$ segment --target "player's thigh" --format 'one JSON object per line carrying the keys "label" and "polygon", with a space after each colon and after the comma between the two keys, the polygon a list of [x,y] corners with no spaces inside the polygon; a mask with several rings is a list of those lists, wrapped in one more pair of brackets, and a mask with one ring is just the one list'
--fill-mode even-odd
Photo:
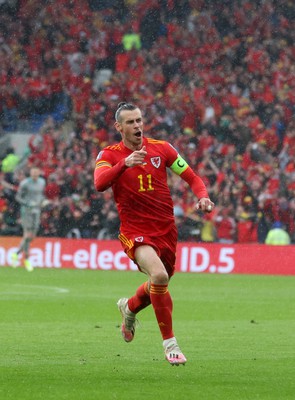
{"label": "player's thigh", "polygon": [[40,212],[35,212],[37,213],[33,213],[32,218],[32,222],[31,229],[32,227],[31,231],[34,236],[36,236],[40,226]]}
{"label": "player's thigh", "polygon": [[39,228],[40,222],[40,215],[36,213],[34,213],[27,211],[29,212],[23,212],[22,215],[22,223],[23,229],[25,233],[30,234],[30,236],[32,236],[36,235]]}
{"label": "player's thigh", "polygon": [[157,253],[153,247],[148,245],[138,246],[135,250],[135,257],[136,261],[140,268],[140,270],[148,275],[153,283],[163,284],[168,282],[169,278],[167,272],[163,263],[157,254]]}
{"label": "player's thigh", "polygon": [[31,230],[33,222],[32,216],[30,212],[24,211],[21,214],[21,221],[24,232]]}

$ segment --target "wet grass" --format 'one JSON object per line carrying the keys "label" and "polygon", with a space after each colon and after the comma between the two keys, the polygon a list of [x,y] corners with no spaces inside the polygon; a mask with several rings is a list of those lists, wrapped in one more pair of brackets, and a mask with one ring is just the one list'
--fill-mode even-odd
{"label": "wet grass", "polygon": [[134,272],[36,269],[32,274],[22,269],[0,268],[0,398],[4,400],[15,399],[28,400],[67,399],[76,400],[111,399],[130,400],[159,398],[163,400],[184,399],[218,400],[259,399],[271,400],[294,399],[295,387],[295,277],[254,276],[195,274],[177,274],[171,282],[170,290],[174,300],[174,329],[180,345],[188,360],[186,366],[172,367],[164,359],[160,336],[151,307],[139,313],[140,325],[137,330],[135,340],[127,345],[120,336],[120,315],[115,304],[119,297],[132,295],[134,290],[143,281],[144,275]]}

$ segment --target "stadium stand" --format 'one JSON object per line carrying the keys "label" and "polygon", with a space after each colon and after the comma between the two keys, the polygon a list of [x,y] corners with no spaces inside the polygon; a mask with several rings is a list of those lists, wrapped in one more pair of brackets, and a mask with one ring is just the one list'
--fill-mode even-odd
{"label": "stadium stand", "polygon": [[[112,127],[117,102],[125,99],[136,102],[145,112],[146,130],[153,137],[167,140],[175,146],[207,183],[216,208],[210,216],[196,215],[192,196],[175,176],[170,176],[171,190],[177,207],[176,218],[181,240],[193,240],[248,243],[255,242],[264,243],[267,233],[275,221],[280,221],[295,243],[295,27],[295,4],[287,0],[276,1],[250,0],[179,0],[153,1],[131,0],[95,1],[77,0],[25,1],[2,2],[0,17],[0,123],[4,134],[23,129],[32,133],[29,143],[30,154],[22,168],[15,170],[12,178],[2,171],[0,177],[0,235],[18,233],[18,206],[14,201],[15,189],[31,165],[40,165],[47,182],[47,201],[43,208],[40,236],[115,238],[117,234],[119,220],[110,193],[95,193],[92,181],[94,161],[101,148],[120,139]],[[64,121],[71,121],[73,129],[67,132],[63,128]]]}

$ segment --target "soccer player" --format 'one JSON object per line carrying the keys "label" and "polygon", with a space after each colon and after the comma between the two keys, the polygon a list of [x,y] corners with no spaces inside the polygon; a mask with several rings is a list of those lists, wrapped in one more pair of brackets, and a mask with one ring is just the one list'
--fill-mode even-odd
{"label": "soccer player", "polygon": [[172,145],[167,142],[148,138],[143,135],[143,120],[141,111],[137,106],[130,103],[119,103],[115,116],[115,128],[121,135],[122,139],[120,143],[106,147],[97,156],[94,177],[95,188],[100,192],[112,187],[121,222],[119,238],[126,253],[136,264],[139,270],[147,275],[148,280],[139,287],[131,298],[121,298],[117,304],[122,316],[121,334],[126,342],[132,341],[135,333],[136,314],[151,304],[153,308],[163,340],[163,345],[166,358],[171,365],[185,364],[186,359],[179,347],[173,332],[172,319],[172,310],[173,304],[168,288],[169,281],[174,273],[176,256],[177,232],[174,220],[173,209],[173,204],[167,182],[167,167],[177,174],[188,183],[197,198],[196,209],[209,212],[213,209],[214,203],[210,200],[205,186],[201,178],[197,175],[193,171]]}
{"label": "soccer player", "polygon": [[36,236],[40,225],[41,204],[44,199],[45,179],[40,176],[41,170],[35,166],[30,169],[30,176],[21,181],[16,196],[16,200],[20,203],[21,221],[23,232],[23,237],[17,252],[12,254],[12,265],[15,267],[19,265],[19,255],[23,252],[24,260],[24,266],[29,271],[33,271],[33,267],[29,258],[29,248],[32,241]]}

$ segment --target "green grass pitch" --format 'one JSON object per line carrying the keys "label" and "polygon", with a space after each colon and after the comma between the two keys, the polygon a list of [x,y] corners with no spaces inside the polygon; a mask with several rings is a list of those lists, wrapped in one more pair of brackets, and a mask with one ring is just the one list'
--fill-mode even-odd
{"label": "green grass pitch", "polygon": [[140,272],[96,271],[37,269],[31,274],[23,269],[0,268],[0,398],[4,400],[47,400],[51,399],[92,400],[97,399],[142,400],[195,400],[234,400],[249,399],[282,400],[295,398],[295,277],[193,274],[176,274],[171,281],[170,290],[174,300],[174,330],[182,349],[188,360],[186,366],[172,367],[164,359],[161,338],[151,307],[141,312],[138,316],[140,323],[134,341],[128,344],[123,341],[120,331],[121,318],[116,306],[118,298],[132,295],[135,289],[145,278]]}

